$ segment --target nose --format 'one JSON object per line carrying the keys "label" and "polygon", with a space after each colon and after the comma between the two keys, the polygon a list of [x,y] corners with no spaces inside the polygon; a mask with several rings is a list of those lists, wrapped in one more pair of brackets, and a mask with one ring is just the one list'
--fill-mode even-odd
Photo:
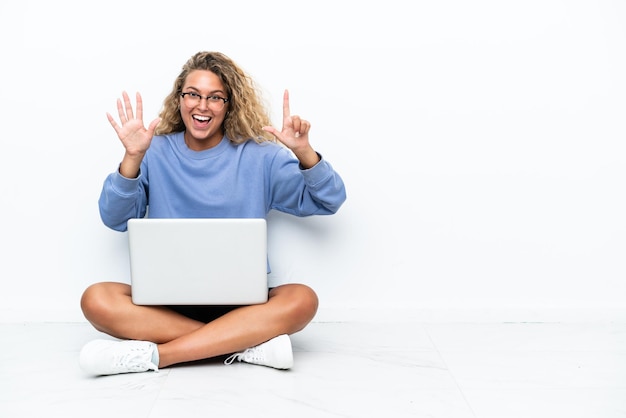
{"label": "nose", "polygon": [[209,108],[209,104],[208,99],[209,98],[201,97],[197,106],[201,109],[207,109]]}

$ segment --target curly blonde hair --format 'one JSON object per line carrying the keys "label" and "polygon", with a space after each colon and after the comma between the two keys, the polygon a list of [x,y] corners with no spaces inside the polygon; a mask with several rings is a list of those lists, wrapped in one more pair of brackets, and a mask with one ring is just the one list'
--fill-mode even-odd
{"label": "curly blonde hair", "polygon": [[181,72],[175,81],[171,92],[164,100],[163,107],[159,115],[162,120],[157,127],[156,134],[160,135],[183,131],[186,129],[180,114],[180,93],[187,77],[193,70],[209,70],[218,76],[224,86],[228,99],[228,110],[223,123],[224,132],[227,138],[235,143],[242,143],[249,139],[259,142],[269,141],[276,142],[276,138],[261,128],[272,124],[260,90],[252,78],[246,73],[230,58],[219,52],[198,52],[189,59],[183,66]]}

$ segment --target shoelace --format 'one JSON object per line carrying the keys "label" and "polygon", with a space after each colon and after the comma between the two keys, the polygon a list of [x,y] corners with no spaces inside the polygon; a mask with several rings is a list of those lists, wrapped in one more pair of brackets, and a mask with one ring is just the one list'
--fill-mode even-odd
{"label": "shoelace", "polygon": [[228,357],[224,362],[224,364],[228,365],[232,364],[235,360],[244,361],[248,361],[252,359],[257,358],[257,351],[258,351],[256,347],[252,347],[245,350],[243,352],[235,353]]}
{"label": "shoelace", "polygon": [[147,367],[150,370],[158,371],[158,366],[154,364],[151,360],[145,361],[145,356],[151,354],[144,349],[133,349],[128,352],[125,352],[119,355],[114,358],[114,366],[120,369],[137,370],[142,370]]}

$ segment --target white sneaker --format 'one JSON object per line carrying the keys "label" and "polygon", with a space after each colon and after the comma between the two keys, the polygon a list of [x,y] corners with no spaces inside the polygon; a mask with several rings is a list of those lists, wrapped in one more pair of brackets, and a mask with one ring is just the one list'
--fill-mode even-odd
{"label": "white sneaker", "polygon": [[271,367],[278,369],[288,369],[292,367],[293,363],[293,356],[291,342],[288,335],[283,334],[257,346],[247,349],[242,352],[233,354],[226,359],[224,363],[228,365],[232,363],[236,360],[247,363]]}
{"label": "white sneaker", "polygon": [[155,365],[152,360],[154,351],[157,349],[156,344],[147,341],[125,340],[120,341],[100,339],[92,341],[86,344],[81,350],[79,360],[80,367],[87,373],[95,375],[106,375],[137,372],[144,372],[150,370],[158,371],[158,365]]}

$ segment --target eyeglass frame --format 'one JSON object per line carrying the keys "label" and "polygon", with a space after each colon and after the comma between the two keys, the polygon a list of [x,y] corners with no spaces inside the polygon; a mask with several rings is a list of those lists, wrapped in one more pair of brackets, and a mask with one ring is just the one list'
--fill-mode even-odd
{"label": "eyeglass frame", "polygon": [[208,106],[212,103],[218,103],[217,98],[223,102],[222,106],[220,110],[231,100],[229,98],[225,98],[215,95],[203,96],[195,92],[179,92],[179,94],[184,101],[186,96],[188,95],[192,98],[197,98],[198,103],[202,100],[206,100]]}

